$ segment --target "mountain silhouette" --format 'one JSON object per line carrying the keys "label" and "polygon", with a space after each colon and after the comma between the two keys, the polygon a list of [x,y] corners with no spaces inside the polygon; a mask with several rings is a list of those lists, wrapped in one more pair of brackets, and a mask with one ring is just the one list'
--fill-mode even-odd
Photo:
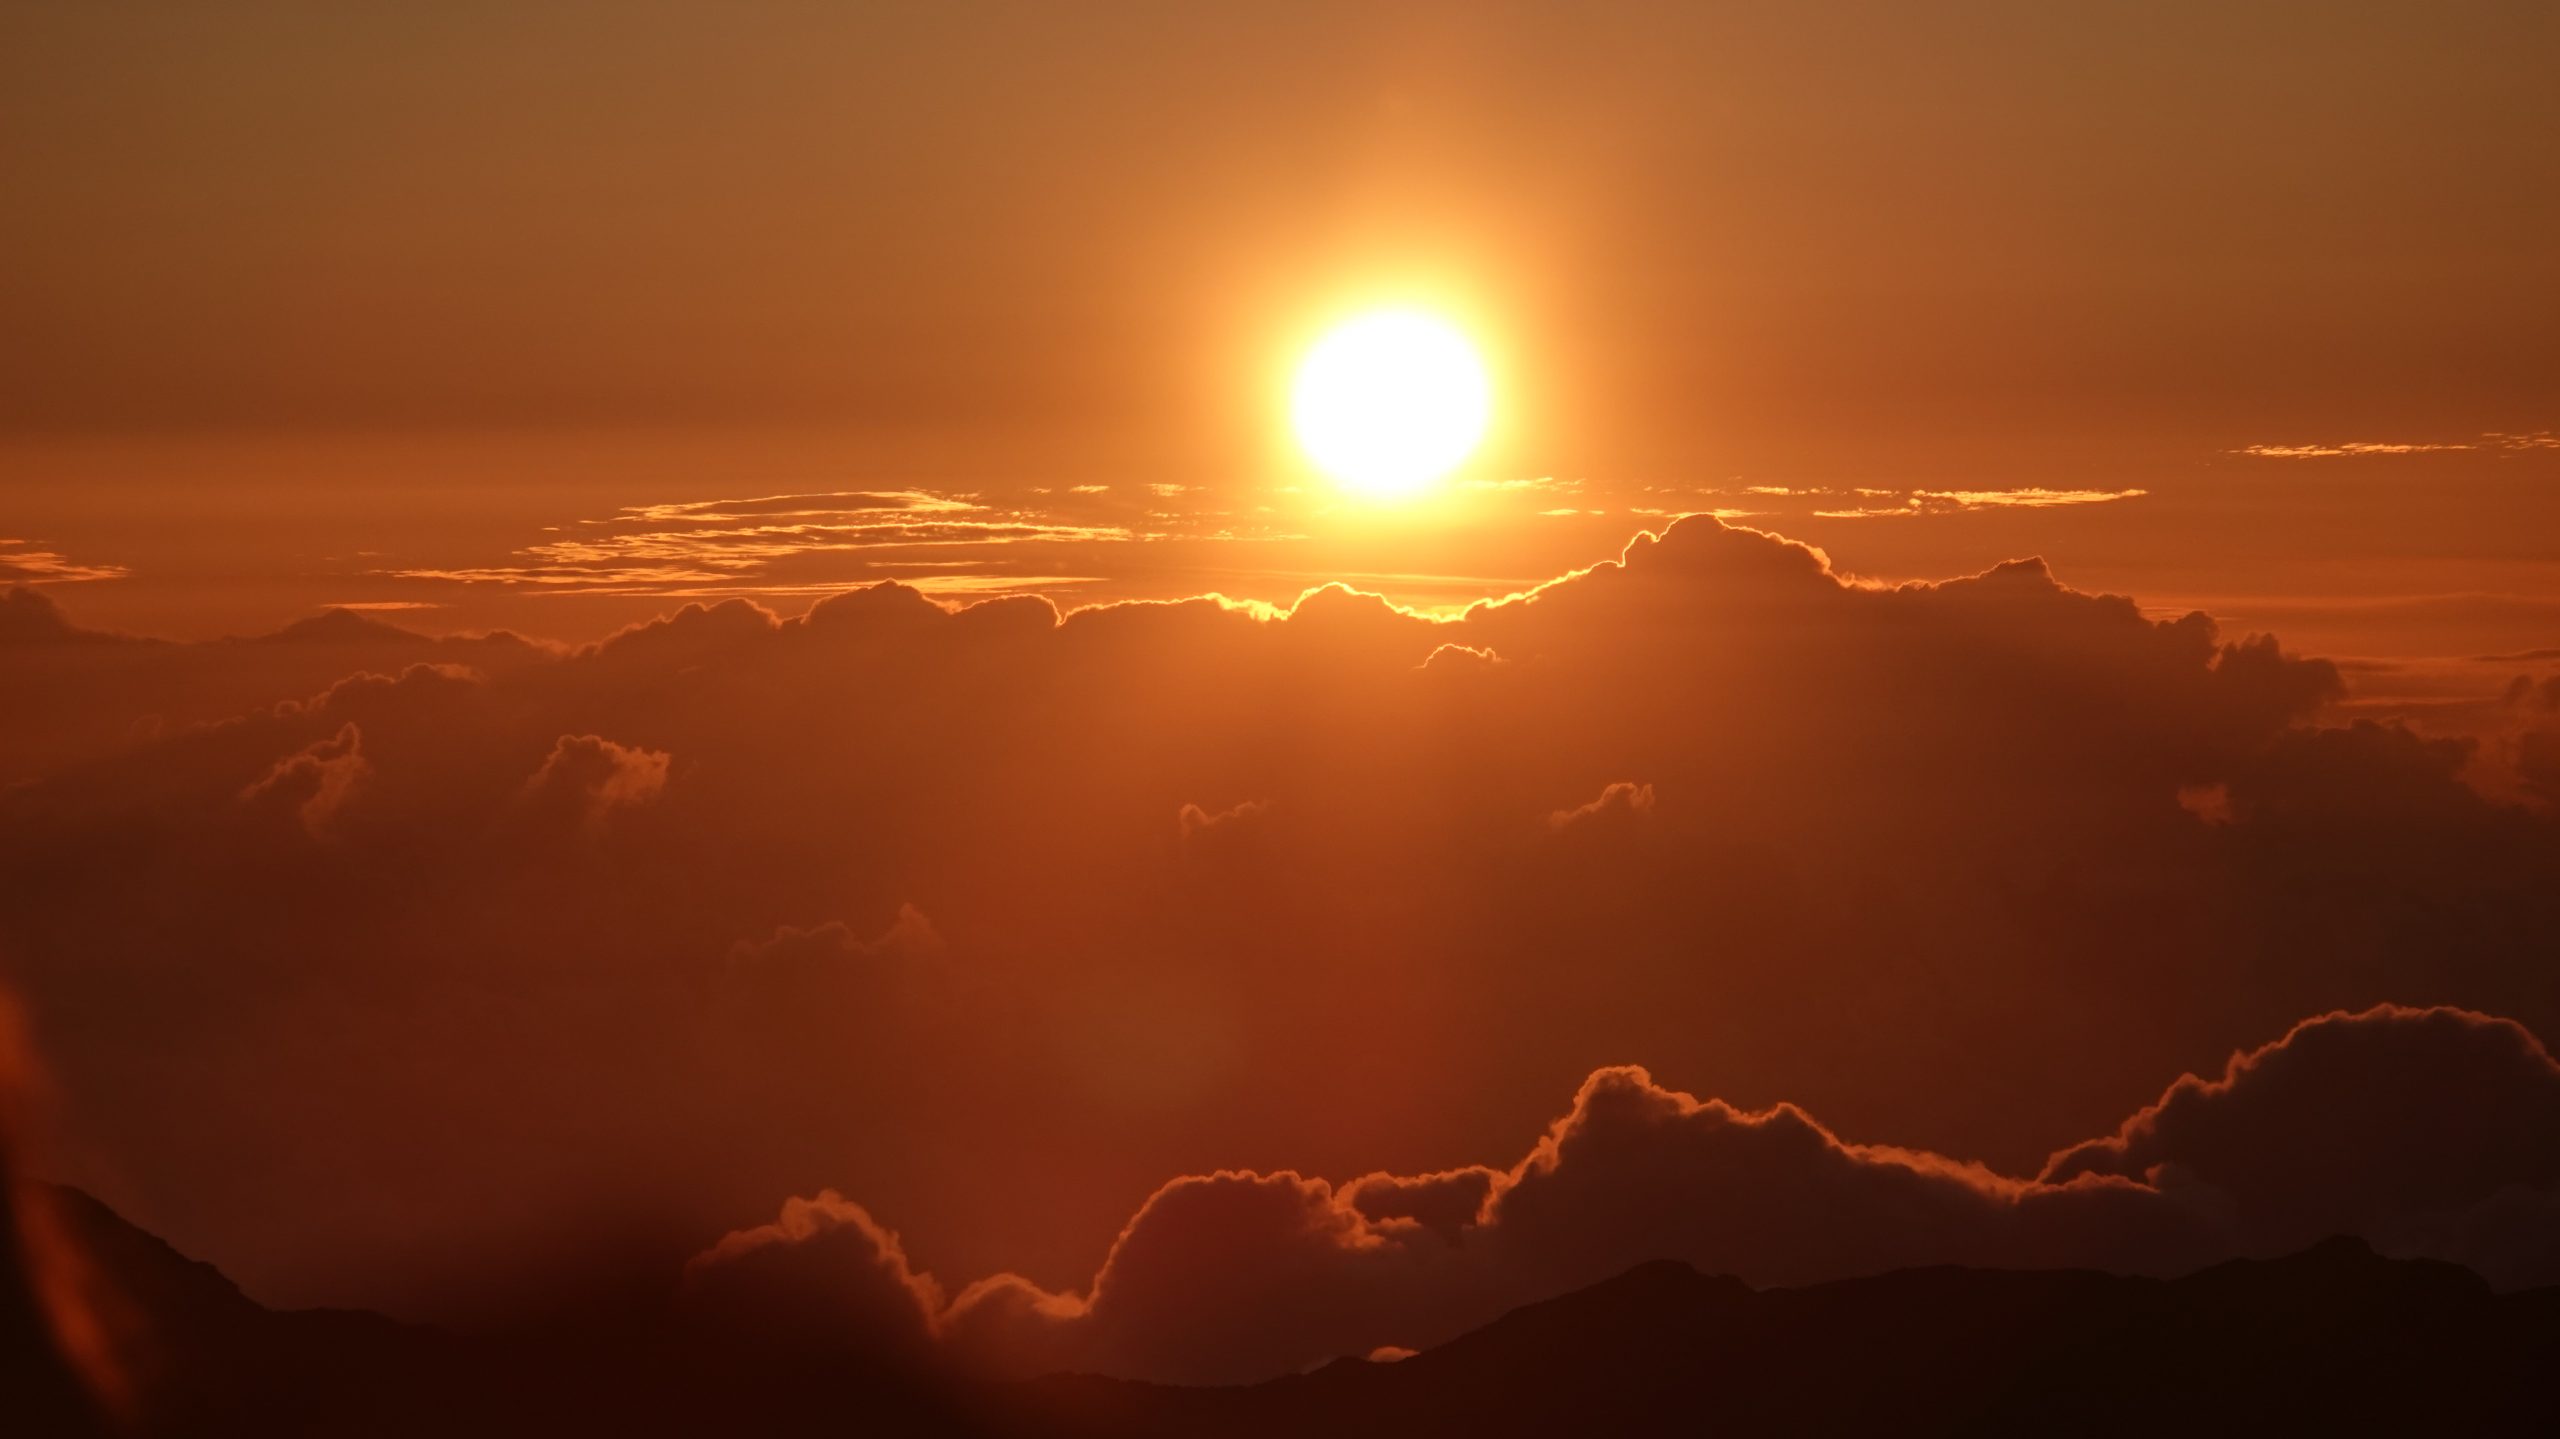
{"label": "mountain silhouette", "polygon": [[2279,1260],[2230,1262],[2170,1282],[2089,1272],[1924,1268],[1800,1288],[1759,1290],[1673,1262],[1652,1263],[1590,1288],[1526,1307],[1438,1348],[1392,1363],[1340,1361],[1313,1373],[1237,1390],[1185,1390],[1076,1377],[1036,1381],[1050,1413],[1090,1434],[1656,1434],[1781,1435],[1889,1432],[1903,1434],[2533,1433],[2549,1399],[2549,1356],[2560,1351],[2560,1289],[2498,1295],[2470,1271],[2438,1262],[2384,1259],[2360,1240],[2341,1237]]}
{"label": "mountain silhouette", "polygon": [[[51,1189],[52,1212],[121,1304],[130,1429],[145,1434],[776,1434],[833,1428],[869,1434],[1032,1436],[1197,1435],[1809,1435],[2425,1433],[2486,1435],[2549,1432],[2550,1356],[2560,1352],[2560,1288],[2498,1294],[2468,1270],[2435,1261],[2390,1259],[2347,1237],[2278,1259],[2233,1261],[2168,1281],[2089,1272],[1924,1268],[1798,1288],[1761,1289],[1665,1260],[1524,1308],[1436,1348],[1391,1362],[1344,1358],[1311,1372],[1241,1387],[1189,1388],[1077,1375],[984,1386],[861,1355],[761,1352],[649,1316],[527,1335],[461,1336],[355,1311],[272,1311],[86,1195]],[[1,1271],[10,1307],[0,1321],[0,1431],[43,1435],[116,1432],[106,1408],[78,1405],[61,1372],[47,1373],[22,1274]]]}

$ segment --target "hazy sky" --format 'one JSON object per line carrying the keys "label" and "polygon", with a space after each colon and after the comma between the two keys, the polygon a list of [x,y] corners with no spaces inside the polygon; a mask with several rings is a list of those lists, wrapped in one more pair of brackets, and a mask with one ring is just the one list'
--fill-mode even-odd
{"label": "hazy sky", "polygon": [[[0,288],[0,536],[99,579],[57,593],[90,620],[176,634],[266,629],[322,603],[432,604],[417,622],[587,636],[663,607],[666,568],[602,585],[527,585],[525,550],[638,505],[851,489],[920,489],[1059,528],[1029,546],[802,547],[780,563],[718,569],[719,588],[797,593],[889,574],[1095,597],[1208,588],[1283,600],[1310,579],[1346,573],[1426,603],[1500,590],[1606,554],[1653,511],[1750,510],[1862,574],[1936,576],[2039,550],[2080,581],[2376,654],[2512,647],[2560,622],[2552,550],[2560,418],[2560,91],[2547,82],[2560,15],[2520,0],[2481,5],[898,5],[10,6],[0,57],[0,159],[10,190]],[[1289,363],[1328,318],[1382,297],[1440,306],[1472,330],[1497,371],[1499,427],[1467,478],[1562,485],[1386,514],[1341,508],[1284,441],[1278,399]],[[2019,513],[1831,517],[1911,505],[1911,494],[2026,488],[2144,495]],[[2362,457],[2255,459],[2235,450],[2354,443],[2461,447]],[[2421,614],[2340,606],[2424,595]]]}
{"label": "hazy sky", "polygon": [[[2560,5],[2513,3],[1447,4],[0,4],[0,963],[62,1093],[56,1172],[273,1298],[463,1316],[629,1284],[663,1298],[691,1254],[883,1254],[882,1224],[949,1285],[1014,1273],[947,1311],[901,1284],[900,1313],[974,1316],[1012,1363],[1258,1377],[1342,1350],[1345,1333],[1219,1336],[1221,1315],[1355,1315],[1397,1344],[1666,1252],[1792,1281],[1939,1260],[2175,1268],[2349,1231],[2538,1283],[2560,1215],[2560,978]],[[1297,453],[1286,416],[1292,366],[1334,321],[1386,302],[1433,309],[1474,337],[1497,396],[1486,444],[1436,491],[1398,506],[1348,498]],[[1370,1272],[1445,1228],[1475,1268]],[[2192,1095],[2238,1049],[2275,1078]]]}

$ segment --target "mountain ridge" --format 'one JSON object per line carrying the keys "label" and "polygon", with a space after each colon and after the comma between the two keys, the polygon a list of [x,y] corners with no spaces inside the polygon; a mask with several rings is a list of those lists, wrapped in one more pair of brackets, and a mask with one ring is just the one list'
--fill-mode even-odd
{"label": "mountain ridge", "polygon": [[[1765,1290],[1666,1259],[1518,1308],[1445,1343],[1393,1361],[1349,1358],[1248,1386],[1184,1387],[1073,1373],[987,1385],[856,1354],[782,1356],[652,1321],[540,1339],[463,1336],[352,1310],[274,1311],[80,1190],[28,1186],[142,1322],[143,1343],[119,1345],[139,1434],[316,1433],[785,1433],[811,1424],[861,1424],[873,1433],[1085,1439],[1089,1436],[1472,1433],[1482,1439],[1549,1433],[1783,1435],[1892,1429],[1906,1435],[2298,1432],[2508,1435],[2534,1427],[2548,1354],[2560,1351],[2560,1288],[2496,1293],[2477,1274],[2443,1261],[2394,1259],[2343,1235],[2286,1256],[2232,1260],[2168,1280],[2087,1271],[1932,1267]],[[17,1374],[0,1391],[22,1433],[111,1433],[104,1413],[28,1407],[42,1390]],[[24,1371],[31,1359],[20,1342],[5,1371]]]}

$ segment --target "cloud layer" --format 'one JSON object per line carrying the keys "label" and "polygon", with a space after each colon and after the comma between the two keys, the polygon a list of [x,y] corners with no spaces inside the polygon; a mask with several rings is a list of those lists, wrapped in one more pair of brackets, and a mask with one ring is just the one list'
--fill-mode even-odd
{"label": "cloud layer", "polygon": [[[2324,726],[2334,666],[2066,586],[2033,560],[1938,584],[1858,585],[1803,545],[1694,517],[1518,597],[1435,619],[1332,585],[1283,610],[1210,598],[1059,611],[1035,598],[947,606],[894,583],[829,597],[790,619],[740,601],[685,609],[572,653],[501,639],[431,639],[348,614],[261,639],[178,646],[94,635],[41,601],[12,601],[0,662],[40,751],[0,800],[0,945],[65,1095],[63,1172],[267,1298],[456,1316],[669,1267],[792,1193],[856,1195],[939,1274],[1019,1273],[1042,1294],[1080,1293],[1135,1204],[1171,1173],[1436,1174],[1510,1152],[1584,1076],[1641,1057],[1662,1091],[1726,1097],[1720,1129],[1623,1078],[1593,1090],[1591,1117],[1812,1157],[1801,1183],[1872,1172],[1769,1104],[2015,1176],[2123,1119],[2158,1087],[2313,1013],[2441,1003],[2559,1028],[2560,831],[2529,791],[2495,801],[2468,782],[2491,748],[2384,725]],[[1901,1166],[1876,1228],[1996,1252],[2024,1232],[1969,1219],[1970,1172]],[[1331,1197],[1236,1180],[1284,1232],[1395,1217],[1379,1184]],[[1451,1230],[1474,1178],[1398,1193],[1417,1235]],[[1505,1191],[1505,1233],[1526,1233],[1545,1183]],[[1431,1252],[1406,1235],[1358,1263],[1394,1267]]]}
{"label": "cloud layer", "polygon": [[776,1224],[737,1232],[695,1259],[687,1278],[772,1295],[738,1327],[757,1336],[782,1323],[791,1342],[912,1346],[933,1332],[961,1363],[1001,1374],[1086,1371],[1187,1383],[1250,1382],[1348,1355],[1437,1344],[1510,1308],[1666,1257],[1763,1286],[1804,1284],[1932,1263],[2175,1274],[2230,1256],[2286,1253],[2336,1233],[2363,1234],[2396,1253],[2458,1258],[2509,1284],[2555,1282],[2550,1233],[2517,1221],[2560,1202],[2560,1066],[2519,1025],[2459,1010],[2380,1008],[2307,1020],[2277,1041],[2234,1057],[2218,1080],[2186,1076],[2112,1136],[2059,1153],[2036,1179],[2014,1179],[1933,1153],[1847,1142],[1792,1105],[1752,1111],[1667,1090],[1633,1067],[1596,1071],[1544,1137],[1513,1166],[1406,1177],[1371,1175],[1339,1187],[1295,1173],[1222,1172],[1172,1180],[1145,1202],[1084,1290],[1057,1294],[1010,1275],[976,1283],[943,1308],[937,1283],[910,1270],[895,1238],[833,1194],[788,1203]]}

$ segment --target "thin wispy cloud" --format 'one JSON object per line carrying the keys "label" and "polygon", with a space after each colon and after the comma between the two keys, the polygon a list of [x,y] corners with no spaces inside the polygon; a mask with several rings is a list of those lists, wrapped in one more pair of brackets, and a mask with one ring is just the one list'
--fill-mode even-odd
{"label": "thin wispy cloud", "polygon": [[1899,504],[1873,504],[1814,510],[1815,517],[1841,519],[1934,515],[1996,509],[2069,507],[2118,502],[2140,498],[2149,492],[2140,488],[2109,490],[2028,487],[2013,489],[1893,492],[1862,488],[1854,492],[1863,498],[1878,499],[1902,492],[1903,498]]}
{"label": "thin wispy cloud", "polygon": [[2400,456],[2435,453],[2506,453],[2542,450],[2560,450],[2560,432],[2546,430],[2527,433],[2487,431],[2471,441],[2352,441],[2328,443],[2254,444],[2228,452],[2256,458],[2300,460],[2309,459]]}
{"label": "thin wispy cloud", "polygon": [[976,507],[967,499],[915,490],[826,492],[626,506],[609,519],[584,521],[589,525],[649,523],[727,522],[753,518],[821,518],[860,514],[966,513]]}
{"label": "thin wispy cloud", "polygon": [[[957,593],[988,593],[1092,582],[1088,576],[1016,575],[990,562],[991,553],[1029,544],[1126,542],[1146,537],[1131,527],[986,504],[971,496],[898,490],[808,493],[635,505],[552,532],[555,537],[515,550],[506,564],[389,569],[380,573],[401,579],[504,585],[534,593],[644,595],[685,598],[830,592],[862,579],[907,578],[920,587]],[[857,553],[870,557],[861,576],[808,579],[774,574],[776,567],[807,556]],[[929,558],[933,553],[962,550],[972,558]]]}
{"label": "thin wispy cloud", "polygon": [[30,584],[81,582],[123,578],[131,571],[123,565],[78,562],[55,550],[43,547],[43,542],[12,538],[0,538],[0,581]]}

